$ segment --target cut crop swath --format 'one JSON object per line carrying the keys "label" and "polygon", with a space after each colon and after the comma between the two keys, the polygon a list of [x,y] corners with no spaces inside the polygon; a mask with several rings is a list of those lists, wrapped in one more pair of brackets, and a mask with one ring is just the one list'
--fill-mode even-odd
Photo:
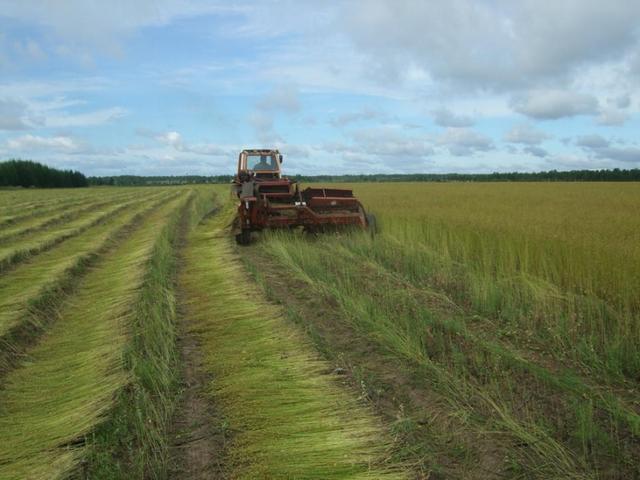
{"label": "cut crop swath", "polygon": [[89,267],[93,264],[110,248],[115,248],[117,244],[143,217],[164,202],[173,194],[168,191],[165,197],[149,200],[142,200],[134,206],[90,228],[81,234],[68,240],[22,264],[0,279],[0,377],[4,374],[9,367],[19,361],[20,353],[42,330],[55,316],[55,312],[65,297],[78,282]]}
{"label": "cut crop swath", "polygon": [[20,238],[37,231],[51,226],[69,221],[79,217],[84,213],[89,212],[115,204],[124,202],[139,195],[129,193],[110,196],[107,198],[83,201],[78,204],[64,205],[52,211],[37,213],[22,221],[3,227],[0,234],[0,244],[6,244],[12,241],[20,241]]}
{"label": "cut crop swath", "polygon": [[[58,211],[65,208],[71,208],[75,206],[108,197],[112,196],[113,192],[108,194],[103,192],[99,194],[89,192],[83,195],[70,195],[69,198],[61,200],[51,199],[47,202],[27,206],[15,205],[0,210],[0,227],[14,226],[22,222]],[[47,195],[43,193],[44,198]]]}
{"label": "cut crop swath", "polygon": [[260,478],[375,479],[408,478],[401,470],[387,462],[390,444],[377,421],[368,410],[340,386],[337,378],[328,373],[329,365],[320,360],[296,328],[284,320],[279,309],[267,303],[245,274],[233,254],[226,228],[230,221],[231,206],[218,216],[206,219],[190,237],[185,257],[185,267],[180,276],[180,284],[187,302],[185,310],[194,332],[200,338],[205,354],[205,367],[212,376],[211,393],[229,421],[229,427],[234,433],[228,456],[228,465],[231,477],[251,479]]}
{"label": "cut crop swath", "polygon": [[128,382],[128,376],[122,363],[135,303],[156,239],[172,216],[188,200],[186,192],[153,213],[121,244],[98,262],[85,277],[73,297],[61,306],[58,319],[28,355],[23,364],[9,373],[5,379],[0,394],[0,479],[47,479],[64,477],[75,467],[82,456],[84,448],[83,436],[93,429],[108,413],[114,402],[114,393]]}
{"label": "cut crop swath", "polygon": [[73,199],[88,198],[104,195],[104,191],[85,189],[25,189],[27,190],[4,191],[0,191],[0,218],[3,222],[11,217],[21,216],[29,212],[34,212],[44,208],[54,207],[65,204]]}
{"label": "cut crop swath", "polygon": [[157,478],[181,478],[168,473],[174,466],[170,454],[170,447],[174,441],[170,431],[174,410],[181,392],[179,378],[181,370],[179,360],[175,286],[176,282],[176,249],[182,244],[189,229],[213,208],[217,196],[228,192],[208,187],[193,187],[194,193],[189,204],[172,218],[156,241],[137,300],[130,333],[131,340],[124,357],[130,380],[127,388],[121,389],[108,420],[87,436],[87,454],[83,463],[83,475],[87,478]]}
{"label": "cut crop swath", "polygon": [[[22,240],[22,241],[0,247],[0,272],[4,272],[14,265],[23,261],[32,256],[47,250],[59,243],[81,233],[92,226],[134,204],[137,203],[137,199],[125,202],[98,209],[68,223],[57,225],[51,228],[37,233]],[[155,193],[155,195],[161,195],[161,193]]]}

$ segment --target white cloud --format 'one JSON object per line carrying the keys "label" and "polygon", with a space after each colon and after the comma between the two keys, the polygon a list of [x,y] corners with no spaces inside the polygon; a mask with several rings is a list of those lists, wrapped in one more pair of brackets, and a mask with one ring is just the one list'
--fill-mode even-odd
{"label": "white cloud", "polygon": [[[154,139],[158,142],[171,148],[178,152],[188,153],[206,156],[227,156],[232,155],[235,150],[231,150],[227,147],[211,143],[189,143],[184,140],[182,135],[176,131],[169,131],[158,134],[144,129],[138,129],[138,133],[143,136],[150,137]],[[142,145],[138,150],[142,151],[148,149]]]}
{"label": "white cloud", "polygon": [[254,111],[249,115],[248,120],[249,124],[253,127],[257,138],[260,143],[266,145],[271,145],[277,142],[285,142],[274,130],[274,119],[272,114],[268,112],[258,111]]}
{"label": "white cloud", "polygon": [[534,145],[530,145],[523,148],[524,152],[534,156],[536,157],[543,158],[547,157],[549,154],[546,150],[540,147]]}
{"label": "white cloud", "polygon": [[492,140],[488,137],[471,129],[465,128],[449,128],[439,136],[437,140],[438,144],[446,147],[453,156],[470,156],[477,152],[485,152],[494,148]]}
{"label": "white cloud", "polygon": [[576,144],[581,147],[593,157],[591,158],[636,164],[636,166],[640,165],[640,148],[636,146],[622,145],[615,145],[612,141],[608,140],[597,134],[592,134],[579,137],[576,141]]}
{"label": "white cloud", "polygon": [[180,133],[175,131],[168,131],[170,132],[165,132],[155,136],[155,139],[161,143],[175,147],[180,147],[182,144],[182,137]]}
{"label": "white cloud", "polygon": [[576,141],[576,144],[581,147],[585,147],[589,149],[599,149],[609,147],[611,141],[607,140],[600,135],[596,134],[591,134],[578,137]]}
{"label": "white cloud", "polygon": [[426,138],[406,135],[401,129],[391,126],[385,126],[383,127],[372,127],[359,129],[350,133],[350,137],[354,140],[360,153],[375,156],[385,156],[398,157],[402,156],[420,158],[428,157],[434,153],[431,143]]}
{"label": "white cloud", "polygon": [[75,56],[84,62],[89,61],[95,51],[117,56],[122,54],[122,42],[137,30],[145,27],[166,25],[177,19],[192,17],[197,15],[242,12],[242,8],[221,3],[198,0],[116,0],[109,2],[93,0],[67,0],[60,2],[42,2],[38,0],[22,0],[18,2],[0,2],[0,16],[15,19],[44,27],[53,33],[58,53]]}
{"label": "white cloud", "polygon": [[289,85],[278,85],[257,101],[256,106],[259,110],[267,112],[276,112],[281,111],[290,114],[294,114],[300,111],[301,107],[299,97],[299,93],[296,87]]}
{"label": "white cloud", "polygon": [[28,113],[26,104],[16,100],[4,98],[6,99],[0,99],[0,130],[20,130],[28,128],[30,127],[26,118]]}
{"label": "white cloud", "polygon": [[196,144],[188,144],[183,146],[181,150],[190,153],[207,156],[222,156],[231,159],[240,151],[236,148],[231,149],[217,144],[207,143],[198,143]]}
{"label": "white cloud", "polygon": [[278,113],[283,113],[289,115],[297,114],[301,109],[298,88],[292,85],[279,84],[274,87],[268,92],[258,99],[255,105],[255,109],[249,116],[248,120],[255,130],[256,136],[259,142],[266,145],[273,145],[278,142],[284,142],[284,140],[275,130],[274,126]]}
{"label": "white cloud", "polygon": [[433,117],[436,124],[443,127],[470,127],[475,123],[473,119],[469,116],[464,115],[456,114],[445,108],[441,108],[432,112]]}
{"label": "white cloud", "polygon": [[10,62],[7,50],[6,34],[0,31],[0,71],[6,70],[10,66]]}
{"label": "white cloud", "polygon": [[46,59],[47,55],[38,42],[32,39],[27,39],[23,41],[17,40],[14,42],[14,46],[15,54],[20,58],[28,59],[34,62],[42,61]]}
{"label": "white cloud", "polygon": [[310,158],[312,154],[311,153],[311,148],[306,145],[299,145],[282,143],[278,143],[274,146],[278,149],[283,153],[294,158]]}
{"label": "white cloud", "polygon": [[559,119],[565,117],[570,117],[578,115],[595,115],[598,111],[598,101],[593,95],[575,92],[568,90],[533,90],[523,95],[514,96],[511,102],[512,108],[517,112],[532,118],[542,120]]}
{"label": "white cloud", "polygon": [[65,136],[44,137],[28,134],[17,138],[9,139],[6,144],[8,149],[15,152],[26,153],[36,151],[50,151],[68,153],[77,153],[82,149],[79,143],[71,137]]}
{"label": "white cloud", "polygon": [[313,148],[313,158],[327,159],[314,167],[311,163],[304,164],[297,162],[295,166],[309,168],[305,173],[335,173],[336,169],[344,173],[404,172],[404,173],[425,171],[432,162],[432,158],[435,153],[431,139],[425,136],[408,135],[401,127],[390,125],[369,127],[353,130],[348,133],[348,141],[328,141]]}
{"label": "white cloud", "polygon": [[128,114],[127,110],[121,107],[111,107],[113,108],[104,109],[83,113],[72,114],[64,112],[56,114],[51,114],[45,118],[44,124],[48,127],[62,128],[65,127],[80,127],[93,126],[105,124],[124,117]]}
{"label": "white cloud", "polygon": [[0,83],[0,90],[5,97],[13,98],[34,99],[40,99],[44,97],[51,99],[60,99],[71,93],[75,94],[86,93],[95,93],[114,86],[114,82],[102,76],[79,76],[81,77],[66,78],[58,80],[34,80],[27,77],[23,79],[15,81],[7,81]]}
{"label": "white cloud", "polygon": [[83,95],[90,92],[94,93],[105,88],[112,83],[100,77],[83,78],[71,79],[67,81],[37,81],[29,80],[0,83],[0,92],[4,95],[0,99],[0,130],[48,128],[86,127],[103,125],[123,118],[129,113],[127,109],[117,106],[95,110],[89,109],[90,105],[86,100],[81,100]]}
{"label": "white cloud", "polygon": [[631,104],[631,96],[629,93],[625,93],[612,100],[612,103],[614,103],[616,107],[620,109],[624,109],[628,108]]}
{"label": "white cloud", "polygon": [[612,0],[607,2],[572,0],[524,0],[517,2],[482,0],[450,0],[417,1],[369,0],[364,9],[360,2],[347,2],[347,12],[342,15],[344,31],[353,39],[354,43],[388,74],[389,79],[402,78],[411,64],[419,66],[439,80],[467,86],[500,89],[522,87],[553,79],[559,81],[571,76],[576,68],[587,63],[620,58],[637,46],[637,20],[640,16],[640,3],[634,0]]}
{"label": "white cloud", "polygon": [[624,124],[629,118],[629,114],[619,109],[610,107],[602,108],[596,122],[598,125],[607,126],[619,126]]}
{"label": "white cloud", "polygon": [[527,123],[515,125],[506,133],[504,139],[508,142],[533,146],[538,145],[545,140],[550,138],[550,135],[536,128],[532,125]]}
{"label": "white cloud", "polygon": [[366,121],[379,120],[385,119],[387,116],[382,112],[367,107],[358,111],[339,114],[330,119],[331,124],[336,127],[344,127],[350,123]]}
{"label": "white cloud", "polygon": [[[333,171],[378,168],[419,171],[438,163],[448,169],[460,169],[542,165],[559,158],[556,149],[600,165],[634,161],[633,132],[638,113],[640,86],[640,31],[637,26],[640,3],[634,0],[523,0],[515,3],[507,0],[378,0],[333,2],[245,1],[168,0],[106,3],[78,0],[51,3],[28,0],[0,4],[1,21],[19,26],[0,33],[0,69],[18,53],[25,58],[24,68],[15,68],[0,87],[0,129],[31,129],[31,135],[13,139],[13,143],[40,149],[42,159],[57,150],[57,159],[88,148],[65,129],[114,123],[103,138],[111,147],[88,153],[87,166],[99,158],[131,169],[119,142],[128,143],[127,128],[133,131],[132,118],[154,129],[140,145],[128,147],[126,154],[135,155],[135,168],[165,172],[172,168],[203,168],[210,156],[220,160],[236,150],[205,138],[191,140],[188,133],[209,130],[214,138],[274,145],[294,151],[294,166],[318,172],[317,155],[327,160],[321,167]],[[574,140],[586,123],[579,115],[589,116],[590,131],[604,133],[609,145],[589,146]],[[176,46],[199,45],[182,56],[147,55],[151,44],[156,49],[176,40]],[[71,56],[90,66],[96,78],[89,78],[77,65],[55,55]],[[131,56],[122,62],[97,58],[104,53],[117,56],[124,52]],[[146,98],[150,94],[162,99],[160,113]],[[563,146],[544,140],[564,137],[574,138]],[[447,130],[439,134],[429,133],[431,121]],[[43,60],[42,72],[31,63]],[[67,137],[78,149],[61,141]],[[628,120],[629,128],[615,129]],[[554,120],[541,127],[537,121]],[[316,124],[305,121],[312,115]]]}
{"label": "white cloud", "polygon": [[564,170],[587,169],[585,170],[605,168],[612,168],[610,160],[589,158],[582,154],[558,154],[556,155],[551,155],[545,158],[544,170],[555,169]]}
{"label": "white cloud", "polygon": [[597,150],[595,155],[599,158],[634,164],[636,167],[640,166],[640,148],[636,147],[629,146],[625,147],[609,147]]}

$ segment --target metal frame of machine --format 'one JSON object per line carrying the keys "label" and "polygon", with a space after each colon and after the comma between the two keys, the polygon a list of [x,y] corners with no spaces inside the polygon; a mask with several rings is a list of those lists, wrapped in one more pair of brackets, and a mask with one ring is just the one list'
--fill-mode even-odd
{"label": "metal frame of machine", "polygon": [[[251,240],[251,232],[274,228],[289,228],[302,227],[306,230],[313,232],[348,226],[368,228],[372,220],[365,212],[364,208],[358,199],[354,197],[352,190],[329,188],[307,188],[301,191],[297,182],[281,175],[282,156],[277,149],[246,149],[239,154],[237,173],[233,181],[232,188],[239,201],[237,214],[234,224],[234,233],[239,244],[248,244]],[[248,162],[249,156],[260,156],[265,165],[267,156],[270,160],[270,168],[252,169]]]}

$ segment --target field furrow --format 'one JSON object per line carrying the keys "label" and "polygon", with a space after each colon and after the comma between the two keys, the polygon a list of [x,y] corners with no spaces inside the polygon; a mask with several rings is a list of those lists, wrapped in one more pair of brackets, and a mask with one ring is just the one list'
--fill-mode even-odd
{"label": "field furrow", "polygon": [[57,244],[75,236],[106,218],[135,204],[140,200],[136,199],[125,202],[107,205],[89,212],[67,223],[56,225],[49,229],[37,232],[12,244],[0,246],[0,273],[4,271],[34,255],[38,254],[51,248]]}
{"label": "field furrow", "polygon": [[378,422],[365,406],[345,391],[327,364],[320,359],[296,328],[284,319],[280,310],[266,302],[247,276],[233,253],[226,227],[229,223],[231,210],[227,208],[222,214],[205,220],[189,238],[179,284],[186,302],[183,308],[192,333],[197,336],[202,348],[204,368],[215,380],[210,385],[211,394],[227,418],[233,434],[227,455],[227,464],[230,478],[323,478],[365,478],[378,479],[407,477],[402,471],[386,461],[392,444]]}
{"label": "field furrow", "polygon": [[43,479],[62,478],[76,467],[84,452],[83,436],[92,430],[108,413],[114,402],[114,394],[128,383],[129,376],[123,362],[136,303],[156,241],[164,227],[189,198],[189,194],[184,192],[147,216],[125,240],[98,261],[86,275],[72,297],[58,309],[58,319],[29,353],[24,362],[6,376],[0,396],[0,477],[8,479]]}
{"label": "field furrow", "polygon": [[88,229],[82,233],[19,265],[7,276],[0,278],[0,374],[8,369],[9,364],[14,364],[20,359],[19,354],[32,337],[40,332],[52,317],[52,313],[63,300],[67,292],[78,282],[82,275],[99,257],[109,247],[115,247],[114,241],[120,237],[146,214],[167,200],[168,194],[161,197],[142,201],[138,204]]}

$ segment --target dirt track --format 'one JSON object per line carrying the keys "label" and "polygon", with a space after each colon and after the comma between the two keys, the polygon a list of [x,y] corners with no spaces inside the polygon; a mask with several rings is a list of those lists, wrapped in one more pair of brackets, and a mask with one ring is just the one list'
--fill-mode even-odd
{"label": "dirt track", "polygon": [[[174,417],[171,434],[172,438],[171,465],[167,478],[194,479],[215,479],[224,478],[224,466],[225,446],[227,441],[225,432],[214,427],[224,423],[221,415],[205,393],[206,386],[210,381],[203,368],[202,351],[198,337],[189,327],[189,312],[185,295],[178,284],[177,290],[178,312],[178,347],[180,354],[181,375],[180,398]],[[187,238],[183,237],[177,251],[183,253]],[[184,265],[184,259],[181,254],[178,259],[179,275]]]}

